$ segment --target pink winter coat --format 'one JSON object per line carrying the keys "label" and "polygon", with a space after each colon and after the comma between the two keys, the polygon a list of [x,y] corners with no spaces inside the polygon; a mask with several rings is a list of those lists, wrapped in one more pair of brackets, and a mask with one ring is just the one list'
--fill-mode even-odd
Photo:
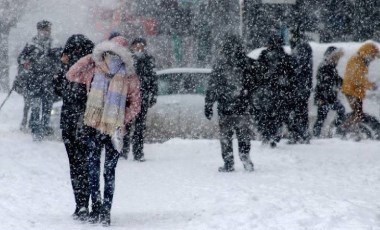
{"label": "pink winter coat", "polygon": [[[89,92],[93,76],[97,67],[98,62],[100,54],[95,54],[93,53],[79,59],[69,70],[66,75],[66,77],[69,81],[84,84],[86,85],[88,92]],[[125,84],[128,84],[127,89],[128,89],[127,98],[127,104],[125,114],[125,122],[126,124],[132,121],[140,111],[141,107],[140,82],[133,69],[133,73],[126,76],[130,80]],[[129,63],[126,63],[127,68],[133,68],[133,64]]]}

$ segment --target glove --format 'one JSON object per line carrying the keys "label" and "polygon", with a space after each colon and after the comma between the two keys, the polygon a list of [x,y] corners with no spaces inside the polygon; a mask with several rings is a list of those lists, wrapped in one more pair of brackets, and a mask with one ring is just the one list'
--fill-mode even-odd
{"label": "glove", "polygon": [[149,107],[151,107],[157,103],[157,98],[155,97],[151,97],[151,98],[149,102]]}
{"label": "glove", "polygon": [[208,120],[212,120],[211,119],[213,115],[213,110],[212,106],[210,106],[206,105],[205,108],[205,115]]}

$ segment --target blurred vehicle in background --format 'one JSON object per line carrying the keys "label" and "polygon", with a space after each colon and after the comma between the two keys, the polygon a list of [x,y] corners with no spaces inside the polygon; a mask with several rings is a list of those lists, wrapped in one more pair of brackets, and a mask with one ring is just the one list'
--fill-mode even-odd
{"label": "blurred vehicle in background", "polygon": [[192,139],[207,138],[217,138],[218,134],[218,125],[216,117],[210,121],[205,118],[204,113],[204,105],[205,91],[207,87],[208,80],[212,70],[207,68],[172,68],[157,71],[158,83],[158,96],[157,103],[148,111],[147,120],[146,141],[164,141],[173,138],[188,138]]}

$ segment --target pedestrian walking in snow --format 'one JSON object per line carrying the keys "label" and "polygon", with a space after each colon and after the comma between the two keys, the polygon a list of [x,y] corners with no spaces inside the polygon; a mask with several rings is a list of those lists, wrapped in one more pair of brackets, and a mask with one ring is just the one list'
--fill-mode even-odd
{"label": "pedestrian walking in snow", "polygon": [[[50,120],[50,114],[54,100],[53,85],[53,76],[57,69],[59,61],[56,57],[56,52],[52,50],[52,45],[51,30],[52,24],[48,21],[44,20],[37,23],[37,36],[33,37],[32,41],[25,46],[18,58],[19,65],[22,65],[24,69],[28,71],[26,87],[27,87],[26,92],[30,100],[31,112],[30,121],[29,121],[34,141],[41,141],[43,137],[51,133],[52,129],[48,127]],[[23,119],[22,126],[27,125]]]}
{"label": "pedestrian walking in snow", "polygon": [[207,119],[211,119],[213,115],[213,106],[216,101],[219,118],[220,140],[224,165],[218,169],[221,172],[229,172],[234,171],[233,140],[233,135],[235,131],[238,141],[239,156],[246,171],[253,171],[254,167],[249,155],[251,144],[250,146],[251,126],[250,126],[252,99],[252,77],[248,62],[248,58],[243,51],[242,41],[237,35],[227,35],[224,39],[219,56],[211,74],[206,92],[205,103],[205,115]]}
{"label": "pedestrian walking in snow", "polygon": [[[336,127],[340,127],[344,119],[345,113],[345,109],[341,102],[339,101],[337,97],[342,85],[342,79],[339,75],[336,67],[340,59],[343,55],[343,51],[333,46],[327,48],[324,54],[324,58],[319,67],[317,73],[317,84],[316,84],[314,101],[318,108],[317,111],[317,119],[314,125],[313,130],[313,134],[316,138],[320,136],[322,127],[327,115],[330,110],[334,110],[338,113],[335,122]],[[341,130],[338,128],[338,133]]]}
{"label": "pedestrian walking in snow", "polygon": [[[89,222],[94,223],[100,222],[105,226],[109,226],[111,222],[110,215],[115,187],[115,171],[121,150],[120,146],[115,142],[125,133],[125,126],[133,120],[140,111],[141,98],[140,97],[140,84],[138,78],[135,73],[132,56],[128,49],[128,43],[125,38],[118,36],[109,41],[105,41],[95,46],[93,53],[82,58],[75,64],[70,69],[66,76],[68,80],[80,83],[85,84],[89,92],[88,95],[84,117],[84,124],[88,127],[87,136],[87,146],[89,170],[89,186],[92,204],[92,209],[90,213]],[[103,147],[105,148],[104,177],[104,190],[103,201],[100,192],[100,165],[101,151]]]}
{"label": "pedestrian walking in snow", "polygon": [[83,35],[76,34],[69,37],[64,47],[61,57],[62,64],[60,70],[53,80],[55,93],[61,97],[63,101],[61,110],[60,123],[60,127],[62,130],[62,138],[65,146],[69,161],[71,182],[76,206],[73,214],[73,218],[83,221],[87,219],[88,215],[89,197],[88,175],[87,150],[85,140],[86,133],[84,128],[83,119],[87,97],[86,85],[80,83],[68,81],[65,76],[69,68],[77,62],[81,58],[91,53],[94,47],[93,42]]}
{"label": "pedestrian walking in snow", "polygon": [[313,65],[312,60],[312,49],[310,45],[306,40],[305,35],[298,29],[294,29],[291,34],[290,45],[292,50],[292,54],[294,69],[294,78],[292,81],[292,94],[290,102],[294,102],[289,106],[292,110],[290,115],[289,134],[289,144],[302,143],[310,143],[308,102],[311,94],[312,86]]}
{"label": "pedestrian walking in snow", "polygon": [[263,143],[268,144],[272,147],[276,147],[281,138],[281,129],[283,124],[287,124],[287,119],[289,115],[289,110],[288,106],[290,98],[290,80],[294,73],[291,62],[291,57],[287,54],[285,52],[282,46],[283,44],[282,38],[276,35],[269,37],[267,49],[263,50],[258,59],[258,63],[260,70],[261,70],[257,76],[257,88],[254,99],[254,104],[257,112],[255,117],[259,132],[261,133],[263,139]]}
{"label": "pedestrian walking in snow", "polygon": [[[130,47],[134,61],[134,65],[136,73],[139,78],[140,82],[141,102],[141,110],[133,122],[128,124],[126,128],[126,134],[124,138],[124,142],[123,151],[121,156],[126,159],[130,150],[130,144],[132,141],[132,150],[135,161],[144,162],[145,160],[143,148],[144,146],[144,134],[146,127],[146,121],[148,109],[156,104],[158,91],[157,82],[157,77],[154,70],[155,65],[154,62],[154,58],[149,54],[145,48],[147,44],[146,40],[143,38],[135,38],[132,42]],[[130,135],[132,128],[134,128],[132,139]]]}
{"label": "pedestrian walking in snow", "polygon": [[359,127],[358,128],[358,123],[362,120],[363,116],[363,101],[366,95],[366,90],[372,89],[373,90],[377,88],[376,84],[368,80],[368,72],[370,63],[377,58],[379,58],[380,56],[379,48],[372,42],[368,42],[361,46],[356,54],[350,58],[347,64],[344,75],[342,88],[342,92],[344,93],[353,112],[344,122],[342,125],[343,132],[352,131],[357,132]]}

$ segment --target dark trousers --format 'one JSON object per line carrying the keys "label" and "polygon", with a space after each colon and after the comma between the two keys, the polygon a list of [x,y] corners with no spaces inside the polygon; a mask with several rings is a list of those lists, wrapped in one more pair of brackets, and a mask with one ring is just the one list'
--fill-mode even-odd
{"label": "dark trousers", "polygon": [[[144,151],[143,153],[144,143],[144,136],[146,128],[147,109],[142,109],[141,111],[136,117],[134,121],[126,125],[126,133],[124,137],[123,154],[123,156],[127,156],[130,150],[130,145],[132,139],[132,149],[133,155],[135,160],[138,160],[144,157]],[[131,136],[130,134],[134,126],[134,131],[131,140]]]}
{"label": "dark trousers", "polygon": [[318,106],[317,119],[316,123],[314,124],[313,131],[313,135],[317,137],[319,137],[321,132],[322,127],[325,120],[329,111],[334,109],[337,113],[337,117],[335,121],[335,126],[338,127],[341,125],[344,119],[345,115],[345,109],[343,105],[338,101],[337,101],[331,104],[323,104]]}
{"label": "dark trousers", "polygon": [[85,131],[76,127],[68,127],[62,129],[62,136],[63,140],[69,160],[71,181],[72,187],[73,189],[76,206],[80,208],[83,207],[88,207],[89,201],[88,170],[88,160],[86,148],[86,145],[84,141]]}
{"label": "dark trousers", "polygon": [[241,161],[245,161],[250,160],[249,154],[250,150],[250,143],[251,129],[249,120],[251,116],[247,115],[219,115],[220,140],[222,152],[222,157],[226,166],[229,167],[233,167],[234,163],[233,148],[233,135],[235,131],[238,142],[239,157]]}
{"label": "dark trousers", "polygon": [[293,107],[292,105],[293,110],[291,111],[289,119],[290,119],[288,127],[290,136],[290,140],[295,142],[300,141],[307,141],[310,139],[309,128],[308,106],[308,100],[304,99],[305,100],[297,100]]}
{"label": "dark trousers", "polygon": [[96,204],[101,201],[100,186],[100,175],[101,151],[104,146],[105,150],[104,174],[104,185],[103,208],[108,211],[111,211],[113,197],[115,188],[115,171],[119,157],[119,153],[114,148],[111,141],[111,137],[108,135],[102,134],[98,131],[89,127],[87,146],[88,150],[89,172],[89,184],[92,204]]}
{"label": "dark trousers", "polygon": [[52,108],[53,104],[53,100],[51,98],[41,97],[36,97],[31,99],[31,109],[30,124],[31,130],[34,135],[44,136],[47,128],[50,122],[50,115]]}
{"label": "dark trousers", "polygon": [[[23,118],[21,124],[21,128],[26,128],[27,122],[28,124],[28,119],[29,111],[31,107],[31,98],[27,96],[23,96],[24,100],[23,114]],[[29,122],[29,128],[31,124]]]}

